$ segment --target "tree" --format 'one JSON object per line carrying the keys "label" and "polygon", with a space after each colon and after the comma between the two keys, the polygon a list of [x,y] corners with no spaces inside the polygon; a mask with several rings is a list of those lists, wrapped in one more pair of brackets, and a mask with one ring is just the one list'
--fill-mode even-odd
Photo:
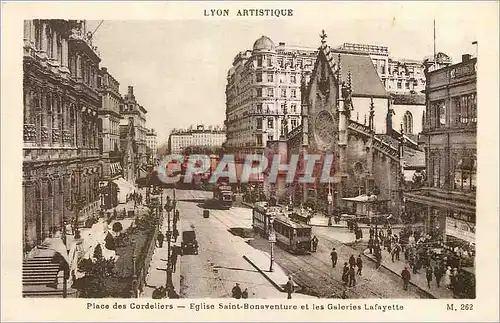
{"label": "tree", "polygon": [[104,259],[101,246],[99,243],[95,248],[93,258],[82,260],[79,265],[79,270],[85,273],[85,277],[81,279],[79,284],[81,286],[80,291],[80,296],[84,298],[103,298],[109,296],[109,292],[106,290],[105,285],[106,278],[112,275],[115,267],[115,262],[113,258],[109,259]]}

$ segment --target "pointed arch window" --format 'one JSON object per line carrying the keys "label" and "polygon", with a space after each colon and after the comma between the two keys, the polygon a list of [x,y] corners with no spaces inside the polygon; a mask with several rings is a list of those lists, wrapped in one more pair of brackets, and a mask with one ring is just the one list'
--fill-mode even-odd
{"label": "pointed arch window", "polygon": [[403,118],[403,130],[405,134],[413,134],[413,117],[411,113],[412,112],[406,111]]}

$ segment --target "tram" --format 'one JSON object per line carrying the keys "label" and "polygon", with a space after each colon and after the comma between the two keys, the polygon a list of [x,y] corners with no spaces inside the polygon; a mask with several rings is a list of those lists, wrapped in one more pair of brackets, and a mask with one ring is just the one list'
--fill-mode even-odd
{"label": "tram", "polygon": [[311,242],[311,226],[306,224],[293,221],[282,212],[281,207],[274,206],[268,207],[266,202],[257,202],[253,210],[253,229],[262,236],[268,238],[271,231],[275,233],[277,245],[288,252],[296,254],[304,254],[310,252]]}

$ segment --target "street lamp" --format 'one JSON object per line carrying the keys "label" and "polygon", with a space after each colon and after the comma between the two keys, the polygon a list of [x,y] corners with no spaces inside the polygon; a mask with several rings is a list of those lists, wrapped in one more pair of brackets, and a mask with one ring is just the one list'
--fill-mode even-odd
{"label": "street lamp", "polygon": [[171,240],[172,234],[170,226],[170,213],[173,209],[171,201],[170,196],[167,196],[167,200],[165,206],[164,205],[166,212],[167,210],[167,223],[168,227],[166,235],[167,239],[167,267],[166,274],[167,272],[166,283],[166,287],[167,291],[171,289],[173,289],[172,276],[171,250]]}
{"label": "street lamp", "polygon": [[271,272],[273,272],[274,254],[274,245],[276,241],[276,236],[273,225],[274,221],[274,217],[271,216],[269,219],[269,225],[270,229],[268,239],[271,246],[270,268],[269,271]]}

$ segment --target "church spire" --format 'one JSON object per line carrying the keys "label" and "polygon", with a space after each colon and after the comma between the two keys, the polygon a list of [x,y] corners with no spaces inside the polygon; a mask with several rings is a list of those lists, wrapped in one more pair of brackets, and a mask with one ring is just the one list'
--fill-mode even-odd
{"label": "church spire", "polygon": [[374,132],[374,106],[373,97],[371,97],[370,104],[369,121],[369,127],[372,132]]}

